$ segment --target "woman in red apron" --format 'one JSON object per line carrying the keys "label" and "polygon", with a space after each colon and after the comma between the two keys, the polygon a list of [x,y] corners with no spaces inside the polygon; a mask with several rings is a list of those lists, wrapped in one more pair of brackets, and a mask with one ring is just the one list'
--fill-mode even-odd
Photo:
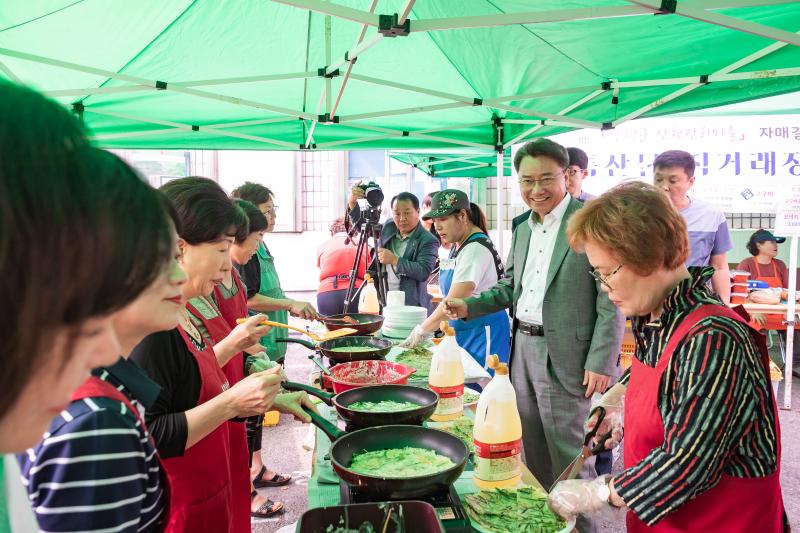
{"label": "woman in red apron", "polygon": [[[638,349],[630,370],[599,402],[606,412],[597,433],[609,448],[622,437],[614,428],[624,418],[625,441],[624,472],[613,476],[559,482],[550,493],[550,508],[563,516],[586,515],[613,507],[627,509],[627,527],[630,532],[781,532],[786,526],[780,484],[780,428],[768,372],[766,348],[762,337],[748,326],[746,319],[724,305],[706,288],[714,269],[684,267],[689,245],[685,222],[663,193],[651,185],[637,182],[621,184],[577,212],[569,222],[568,233],[572,246],[585,252],[594,269],[592,274],[619,310],[631,319]],[[586,426],[593,428],[599,416],[593,411]]]}
{"label": "woman in red apron", "polygon": [[[747,248],[752,256],[740,262],[735,269],[750,272],[750,280],[758,280],[767,283],[770,288],[788,288],[788,269],[785,263],[777,258],[778,248],[777,244],[785,242],[785,237],[776,237],[769,230],[760,229],[752,234],[747,244]],[[780,314],[772,314],[762,315],[752,315],[753,320],[751,324],[757,329],[785,331],[787,326],[783,323],[784,316]]]}
{"label": "woman in red apron", "polygon": [[177,329],[148,336],[134,350],[131,357],[144,368],[161,387],[161,394],[145,418],[159,449],[172,488],[167,531],[250,532],[247,462],[243,424],[232,419],[263,413],[271,406],[279,389],[280,376],[272,370],[252,375],[231,385],[221,368],[241,354],[242,349],[254,344],[269,329],[256,325],[264,316],[256,316],[232,330],[214,307],[216,317],[199,303],[211,293],[221,278],[235,230],[242,224],[242,216],[217,183],[204,178],[182,178],[169,183],[161,188],[174,205],[179,217],[180,263],[188,277],[181,290],[185,302],[193,299],[194,304],[182,309]]}

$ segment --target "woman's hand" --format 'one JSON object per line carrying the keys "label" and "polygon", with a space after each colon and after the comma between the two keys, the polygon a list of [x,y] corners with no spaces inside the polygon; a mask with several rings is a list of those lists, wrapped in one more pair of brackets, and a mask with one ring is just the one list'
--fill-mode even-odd
{"label": "woman's hand", "polygon": [[320,317],[315,308],[310,303],[299,301],[289,300],[289,304],[287,309],[291,315],[307,320],[314,320]]}
{"label": "woman's hand", "polygon": [[258,324],[268,318],[262,314],[258,314],[248,318],[245,322],[236,326],[220,344],[225,343],[235,352],[243,351],[258,343],[262,337],[266,335],[270,330],[272,326],[262,326]]}
{"label": "woman's hand", "polygon": [[608,502],[610,489],[607,489],[607,481],[605,475],[592,480],[576,479],[562,481],[556,484],[548,497],[548,505],[553,512],[566,519],[570,519],[580,514],[585,515],[612,508]]}
{"label": "woman's hand", "polygon": [[224,394],[229,396],[228,401],[235,417],[244,417],[261,415],[269,410],[273,405],[280,390],[281,382],[281,366],[277,366],[265,371],[249,375],[237,383]]}
{"label": "woman's hand", "polygon": [[[606,439],[605,444],[605,449],[612,449],[617,446],[621,442],[624,435],[623,423],[624,407],[624,402],[626,386],[621,384],[616,384],[603,395],[597,405],[604,408],[606,412],[605,416],[596,433],[597,436],[602,436],[610,433],[610,438]],[[596,426],[599,414],[596,410],[591,416],[589,416],[584,424],[584,429],[587,434],[590,431]],[[595,446],[598,442],[594,438],[590,445]]]}
{"label": "woman's hand", "polygon": [[311,399],[306,392],[298,391],[299,392],[282,393],[277,396],[274,403],[274,408],[282,413],[291,414],[298,420],[305,423],[311,422],[311,417],[302,409],[305,407],[318,414],[318,412]]}

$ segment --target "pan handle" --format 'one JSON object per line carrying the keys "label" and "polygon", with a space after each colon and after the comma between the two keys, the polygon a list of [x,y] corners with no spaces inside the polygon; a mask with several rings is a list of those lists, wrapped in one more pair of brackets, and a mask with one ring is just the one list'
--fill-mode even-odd
{"label": "pan handle", "polygon": [[274,341],[276,342],[291,343],[295,343],[300,344],[306,347],[311,350],[316,350],[316,345],[313,343],[304,339],[292,338],[278,338]]}
{"label": "pan handle", "polygon": [[332,405],[332,400],[335,394],[324,391],[310,385],[290,381],[282,383],[282,388],[288,391],[303,391],[324,401],[328,405]]}
{"label": "pan handle", "polygon": [[308,356],[308,358],[318,366],[323,372],[329,376],[333,376],[329,369],[325,368],[323,364],[321,362],[314,354]]}
{"label": "pan handle", "polygon": [[330,439],[333,443],[334,442],[346,433],[341,430],[321,415],[308,408],[302,406],[303,410],[311,417],[312,423],[325,433]]}

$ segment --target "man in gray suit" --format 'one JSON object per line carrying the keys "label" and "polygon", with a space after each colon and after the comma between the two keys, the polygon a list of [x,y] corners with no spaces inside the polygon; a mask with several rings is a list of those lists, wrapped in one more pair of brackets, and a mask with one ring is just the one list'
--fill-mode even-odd
{"label": "man in gray suit", "polygon": [[[585,255],[574,252],[568,245],[565,230],[569,216],[584,205],[568,195],[566,170],[570,161],[565,147],[547,139],[540,139],[524,145],[515,155],[514,165],[519,177],[521,195],[531,210],[516,218],[505,276],[492,288],[476,297],[448,300],[446,305],[451,318],[459,317],[469,319],[510,307],[514,317],[510,374],[515,389],[522,422],[525,462],[544,487],[548,488],[580,451],[584,435],[583,424],[588,414],[592,393],[605,390],[616,368],[624,325],[624,320],[590,273],[591,267]],[[593,461],[587,461],[581,476],[594,479]]]}

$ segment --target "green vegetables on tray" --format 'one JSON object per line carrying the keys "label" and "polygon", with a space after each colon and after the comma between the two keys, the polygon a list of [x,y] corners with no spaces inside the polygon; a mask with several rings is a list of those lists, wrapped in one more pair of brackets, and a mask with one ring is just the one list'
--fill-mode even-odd
{"label": "green vegetables on tray", "polygon": [[387,400],[377,402],[369,401],[362,401],[354,402],[346,406],[346,408],[354,411],[367,412],[391,412],[412,410],[421,407],[419,404],[412,402],[400,402]]}
{"label": "green vegetables on tray", "polygon": [[547,505],[547,494],[539,488],[527,486],[516,489],[499,489],[482,491],[468,495],[464,499],[470,519],[485,530],[495,533],[553,533],[566,527],[566,523],[559,517],[552,513]]}
{"label": "green vegetables on tray", "polygon": [[473,437],[474,419],[463,417],[455,420],[439,423],[429,426],[449,433],[450,433],[458,437],[466,444],[469,451],[474,453],[474,441]]}
{"label": "green vegetables on tray", "polygon": [[454,462],[449,458],[429,449],[410,447],[360,452],[353,455],[349,469],[354,472],[375,477],[398,478],[407,478],[435,474],[449,469],[455,466]]}
{"label": "green vegetables on tray", "polygon": [[402,364],[416,369],[416,373],[412,376],[414,380],[427,379],[429,376],[433,352],[423,346],[416,346],[418,347],[408,349],[393,358],[396,363]]}

